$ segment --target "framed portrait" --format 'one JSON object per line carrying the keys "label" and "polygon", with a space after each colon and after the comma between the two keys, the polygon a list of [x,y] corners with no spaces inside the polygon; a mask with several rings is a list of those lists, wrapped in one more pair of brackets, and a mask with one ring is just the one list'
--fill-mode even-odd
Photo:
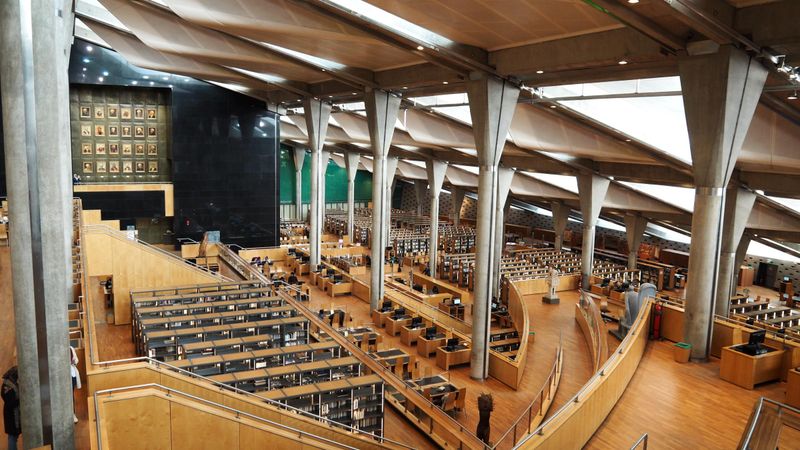
{"label": "framed portrait", "polygon": [[121,119],[123,119],[130,120],[132,116],[131,115],[131,108],[129,107],[121,107],[120,110],[120,115]]}
{"label": "framed portrait", "polygon": [[132,155],[132,144],[128,143],[122,143],[122,155]]}
{"label": "framed portrait", "polygon": [[91,155],[92,153],[92,147],[91,143],[82,143],[81,146],[81,154],[84,155]]}
{"label": "framed portrait", "polygon": [[111,155],[118,155],[119,153],[119,143],[114,142],[116,143],[109,143],[108,148],[108,154]]}
{"label": "framed portrait", "polygon": [[142,108],[134,108],[134,120],[143,120],[144,118],[144,109]]}
{"label": "framed portrait", "polygon": [[95,146],[95,154],[99,155],[103,155],[106,154],[106,144],[104,143],[96,143]]}
{"label": "framed portrait", "polygon": [[138,156],[143,156],[145,155],[144,144],[135,144],[134,148],[135,150],[135,155]]}
{"label": "framed portrait", "polygon": [[150,120],[156,120],[157,118],[157,110],[154,108],[148,108],[147,111],[147,119]]}
{"label": "framed portrait", "polygon": [[117,125],[109,125],[108,130],[108,136],[115,137],[119,136],[119,126]]}
{"label": "framed portrait", "polygon": [[92,125],[88,124],[82,124],[81,127],[81,136],[85,137],[89,137],[92,136]]}
{"label": "framed portrait", "polygon": [[105,117],[105,107],[103,106],[95,106],[94,109],[94,118],[97,119],[104,119]]}
{"label": "framed portrait", "polygon": [[135,161],[135,172],[138,173],[144,173],[145,171],[145,162],[143,161]]}
{"label": "framed portrait", "polygon": [[107,173],[107,162],[105,161],[96,161],[96,173]]}
{"label": "framed portrait", "polygon": [[118,161],[109,161],[109,173],[116,174],[120,173],[120,162]]}
{"label": "framed portrait", "polygon": [[147,155],[150,156],[156,156],[158,153],[157,148],[157,144],[148,144],[147,147]]}
{"label": "framed portrait", "polygon": [[104,136],[106,135],[105,130],[105,126],[103,125],[95,125],[95,136]]}
{"label": "framed portrait", "polygon": [[133,173],[133,162],[130,160],[126,160],[122,161],[122,173]]}
{"label": "framed portrait", "polygon": [[144,137],[145,135],[145,131],[143,126],[135,126],[134,129],[134,137]]}
{"label": "framed portrait", "polygon": [[131,126],[122,126],[121,129],[121,136],[124,137],[130,137],[132,136],[131,131]]}
{"label": "framed portrait", "polygon": [[156,127],[148,127],[148,137],[157,137],[157,131]]}
{"label": "framed portrait", "polygon": [[119,116],[119,109],[115,106],[109,106],[108,109],[108,118],[113,119],[117,119]]}
{"label": "framed portrait", "polygon": [[81,106],[80,109],[80,118],[83,119],[90,119],[92,118],[91,111],[91,107],[87,106]]}
{"label": "framed portrait", "polygon": [[83,166],[83,173],[90,173],[88,174],[94,173],[93,164],[92,162],[84,162],[82,166]]}
{"label": "framed portrait", "polygon": [[148,161],[147,165],[147,169],[148,173],[158,173],[158,162],[156,161]]}

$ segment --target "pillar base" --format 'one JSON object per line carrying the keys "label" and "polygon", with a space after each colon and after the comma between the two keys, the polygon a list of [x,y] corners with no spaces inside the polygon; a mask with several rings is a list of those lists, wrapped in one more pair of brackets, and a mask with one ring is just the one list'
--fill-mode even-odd
{"label": "pillar base", "polygon": [[546,304],[558,304],[560,303],[560,299],[557,295],[553,296],[545,295],[546,296],[542,296],[542,302]]}

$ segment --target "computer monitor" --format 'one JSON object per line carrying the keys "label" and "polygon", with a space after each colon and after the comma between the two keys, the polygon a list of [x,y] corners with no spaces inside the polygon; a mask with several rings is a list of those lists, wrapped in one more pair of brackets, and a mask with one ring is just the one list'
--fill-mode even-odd
{"label": "computer monitor", "polygon": [[391,309],[392,305],[392,302],[390,301],[384,301],[382,305],[382,308],[385,309]]}
{"label": "computer monitor", "polygon": [[454,298],[452,303],[453,305],[457,305],[461,304],[461,299],[457,298]]}
{"label": "computer monitor", "polygon": [[446,347],[451,348],[456,347],[459,343],[459,339],[457,338],[451,338],[446,340]]}
{"label": "computer monitor", "polygon": [[434,325],[434,327],[428,327],[425,331],[425,337],[429,339],[436,335],[437,331],[437,329]]}
{"label": "computer monitor", "polygon": [[492,302],[491,305],[492,310],[494,310],[498,308],[498,304],[496,302]]}
{"label": "computer monitor", "polygon": [[790,277],[788,276],[784,276],[783,279],[783,281],[788,283],[790,281]]}
{"label": "computer monitor", "polygon": [[764,343],[766,335],[766,330],[759,330],[750,334],[748,344],[752,346],[757,346]]}
{"label": "computer monitor", "polygon": [[768,349],[762,345],[764,342],[766,335],[766,330],[759,330],[752,333],[749,338],[748,343],[738,348],[741,351],[746,354],[753,356],[761,355],[767,353],[768,353]]}
{"label": "computer monitor", "polygon": [[411,325],[412,327],[416,327],[420,325],[422,322],[422,318],[420,317],[413,317],[411,321]]}
{"label": "computer monitor", "polygon": [[400,316],[405,315],[406,311],[405,308],[401,307],[395,310],[395,314],[396,316]]}
{"label": "computer monitor", "polygon": [[343,281],[343,277],[341,274],[337,274],[335,275],[334,276],[334,283],[340,283]]}

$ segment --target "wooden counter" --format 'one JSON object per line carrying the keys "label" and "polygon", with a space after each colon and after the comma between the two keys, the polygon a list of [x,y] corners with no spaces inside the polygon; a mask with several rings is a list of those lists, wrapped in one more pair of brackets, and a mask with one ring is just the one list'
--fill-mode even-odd
{"label": "wooden counter", "polygon": [[447,351],[444,346],[436,347],[436,356],[437,366],[447,371],[453,366],[470,363],[471,349],[465,345],[460,344],[452,351]]}
{"label": "wooden counter", "polygon": [[796,408],[800,408],[800,368],[795,368],[789,372],[787,380],[787,386],[786,393],[787,391],[786,403]]}
{"label": "wooden counter", "polygon": [[747,389],[753,389],[755,385],[762,383],[781,379],[784,354],[785,350],[764,345],[772,351],[762,355],[752,356],[735,350],[733,346],[723,347],[720,368],[720,378]]}

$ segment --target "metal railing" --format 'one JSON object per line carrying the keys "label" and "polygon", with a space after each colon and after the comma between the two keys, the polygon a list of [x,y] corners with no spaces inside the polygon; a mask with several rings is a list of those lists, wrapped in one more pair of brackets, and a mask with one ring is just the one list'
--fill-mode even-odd
{"label": "metal railing", "polygon": [[[526,409],[511,426],[496,442],[492,449],[506,448],[511,448],[516,444],[518,439],[523,437],[531,433],[531,428],[535,415],[543,418],[548,411],[544,409],[545,399],[550,398],[551,401],[560,382],[561,373],[563,362],[563,334],[559,339],[559,344],[556,350],[556,355],[549,374],[542,387]],[[520,423],[523,419],[527,419],[522,428],[524,432],[520,433]],[[511,441],[506,443],[506,439],[511,435]]]}
{"label": "metal railing", "polygon": [[639,449],[640,445],[642,450],[647,450],[648,446],[648,435],[649,434],[645,433],[640,437],[638,438],[630,448],[629,450],[634,450]]}
{"label": "metal railing", "polygon": [[[737,448],[741,450],[758,450],[775,449],[779,439],[782,426],[786,426],[797,430],[800,423],[800,409],[760,396],[753,409],[741,440]],[[790,420],[783,420],[786,414],[792,416]],[[775,426],[777,421],[781,426]]]}
{"label": "metal railing", "polygon": [[83,225],[83,229],[90,232],[97,232],[114,238],[130,240],[139,244],[152,253],[169,258],[171,260],[192,266],[194,268],[212,276],[222,281],[234,281],[222,275],[215,273],[204,267],[198,265],[192,262],[138,239],[131,239],[121,231],[116,231],[105,225],[97,224],[91,225]]}
{"label": "metal railing", "polygon": [[295,428],[241,411],[230,407],[189,394],[155,383],[108,389],[95,392],[93,396],[96,419],[97,445],[99,450],[102,450],[103,446],[101,421],[99,403],[98,397],[104,395],[112,395],[118,392],[138,390],[149,388],[161,390],[166,392],[168,396],[177,395],[190,399],[196,402],[229,412],[234,413],[237,419],[243,417],[275,427],[279,428],[297,435],[300,439],[307,437],[316,441],[321,441],[340,448],[356,450],[356,448]]}

